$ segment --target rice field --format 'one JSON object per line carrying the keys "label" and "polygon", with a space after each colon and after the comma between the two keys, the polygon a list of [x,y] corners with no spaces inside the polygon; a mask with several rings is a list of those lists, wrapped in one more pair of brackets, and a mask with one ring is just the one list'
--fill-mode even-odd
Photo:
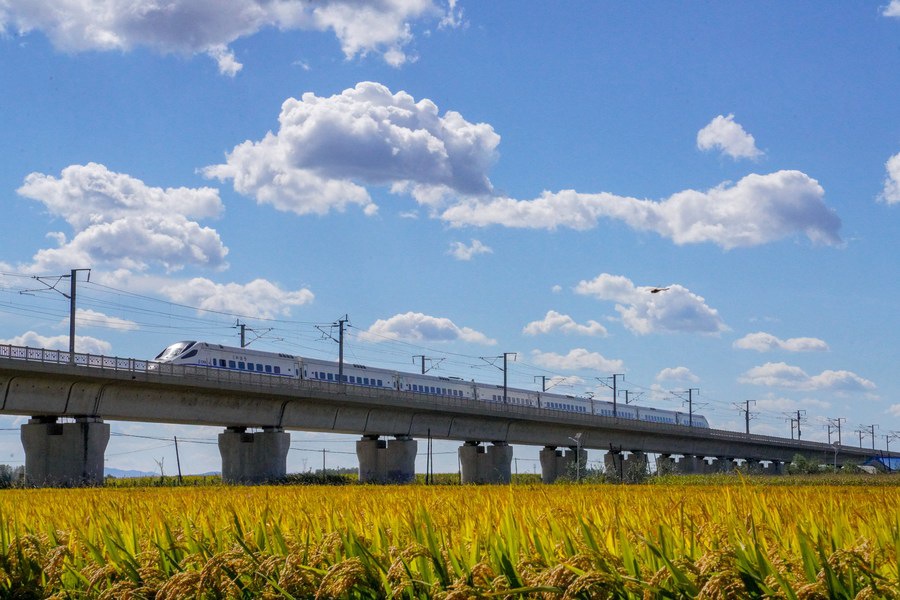
{"label": "rice field", "polygon": [[611,485],[374,487],[356,486],[141,488],[74,490],[6,490],[0,493],[0,597],[9,598],[415,598],[900,598],[900,488],[892,486],[771,486],[751,482],[740,485],[691,485],[615,486]]}

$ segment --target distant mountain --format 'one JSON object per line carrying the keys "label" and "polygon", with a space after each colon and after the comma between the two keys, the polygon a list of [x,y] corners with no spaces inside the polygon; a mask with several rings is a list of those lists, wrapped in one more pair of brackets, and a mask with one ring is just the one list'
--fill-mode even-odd
{"label": "distant mountain", "polygon": [[154,477],[159,475],[159,473],[134,470],[125,470],[113,468],[105,468],[104,475],[107,476],[112,476],[116,478],[131,478]]}
{"label": "distant mountain", "polygon": [[[110,476],[121,479],[128,478],[136,478],[159,477],[159,473],[135,470],[126,470],[114,468],[106,468],[104,474],[106,476]],[[198,474],[201,476],[221,476],[221,471],[214,471]],[[166,476],[167,478],[176,476],[178,473],[168,473],[167,471]]]}

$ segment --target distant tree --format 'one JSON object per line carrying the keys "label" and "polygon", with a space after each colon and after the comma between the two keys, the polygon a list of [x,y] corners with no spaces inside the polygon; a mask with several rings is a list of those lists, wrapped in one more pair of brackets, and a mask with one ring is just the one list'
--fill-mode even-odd
{"label": "distant tree", "polygon": [[9,465],[3,464],[0,467],[0,488],[4,489],[19,486],[24,478],[24,466],[13,467]]}

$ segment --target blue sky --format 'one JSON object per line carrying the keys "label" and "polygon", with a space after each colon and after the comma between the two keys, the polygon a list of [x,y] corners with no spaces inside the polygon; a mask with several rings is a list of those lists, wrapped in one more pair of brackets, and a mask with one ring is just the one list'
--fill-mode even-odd
{"label": "blue sky", "polygon": [[[803,439],[827,439],[826,419],[843,417],[843,442],[858,444],[857,428],[876,424],[876,447],[900,427],[900,382],[896,369],[900,172],[900,3],[679,3],[576,2],[559,5],[428,0],[265,2],[257,0],[73,0],[55,8],[22,0],[0,0],[0,130],[4,135],[0,186],[5,227],[0,264],[0,342],[66,348],[68,303],[63,297],[34,279],[91,267],[91,281],[79,283],[78,349],[122,356],[149,357],[179,338],[237,344],[237,319],[253,330],[251,347],[336,359],[337,347],[317,328],[349,315],[348,358],[374,366],[413,371],[415,355],[434,357],[432,373],[501,382],[502,373],[482,358],[517,352],[509,374],[511,385],[532,388],[545,375],[564,393],[611,394],[598,380],[617,372],[642,404],[679,410],[682,401],[669,392],[699,388],[698,409],[718,428],[743,429],[743,416],[733,405],[754,399],[752,431],[789,436],[788,413],[802,410]],[[114,435],[106,455],[109,466],[153,470],[161,457],[171,473],[175,452],[165,441]],[[354,466],[353,437],[294,432],[290,471],[321,464],[312,449],[328,448],[332,465]],[[113,422],[114,433],[214,441],[215,429]],[[189,471],[218,470],[216,446],[198,443],[182,448]],[[23,460],[14,418],[3,418],[0,460]],[[455,444],[441,444],[438,470],[456,470]],[[538,448],[518,448],[521,470],[535,468]]]}

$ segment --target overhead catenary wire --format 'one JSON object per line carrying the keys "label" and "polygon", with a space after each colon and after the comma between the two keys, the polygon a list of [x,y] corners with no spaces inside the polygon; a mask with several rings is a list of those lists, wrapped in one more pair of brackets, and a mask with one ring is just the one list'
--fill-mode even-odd
{"label": "overhead catenary wire", "polygon": [[[279,330],[278,335],[286,339],[266,341],[274,347],[293,348],[317,358],[333,359],[334,349],[322,343],[315,333],[315,326],[327,324],[322,322],[251,315],[190,305],[119,288],[94,281],[80,283],[79,299],[85,308],[113,310],[119,314],[110,316],[128,321],[136,330],[159,333],[180,332],[205,337],[217,333],[221,339],[233,336],[233,319],[238,318],[295,328],[289,336]],[[370,363],[408,371],[413,357],[424,352],[445,358],[436,374],[446,373],[466,380],[477,379],[483,383],[495,383],[486,374],[492,371],[475,355],[451,351],[415,341],[403,340],[347,324],[347,351],[352,360],[362,364]],[[29,316],[58,324],[68,318],[64,299],[56,295],[38,294],[41,304],[35,305],[34,295],[26,302],[18,302],[35,276],[30,273],[0,271],[0,313]],[[510,385],[518,388],[531,389],[534,375],[560,376],[558,372],[521,360],[509,371]],[[640,404],[652,406],[674,402],[674,398],[655,387],[643,385],[629,376],[628,387],[648,391],[648,397]],[[734,415],[733,402],[720,400],[707,391],[703,395],[707,413]],[[754,415],[759,423],[770,425],[783,422],[777,410],[758,409]],[[118,329],[104,318],[81,315],[94,328]],[[577,384],[569,387],[576,394],[579,387],[591,389]]]}

